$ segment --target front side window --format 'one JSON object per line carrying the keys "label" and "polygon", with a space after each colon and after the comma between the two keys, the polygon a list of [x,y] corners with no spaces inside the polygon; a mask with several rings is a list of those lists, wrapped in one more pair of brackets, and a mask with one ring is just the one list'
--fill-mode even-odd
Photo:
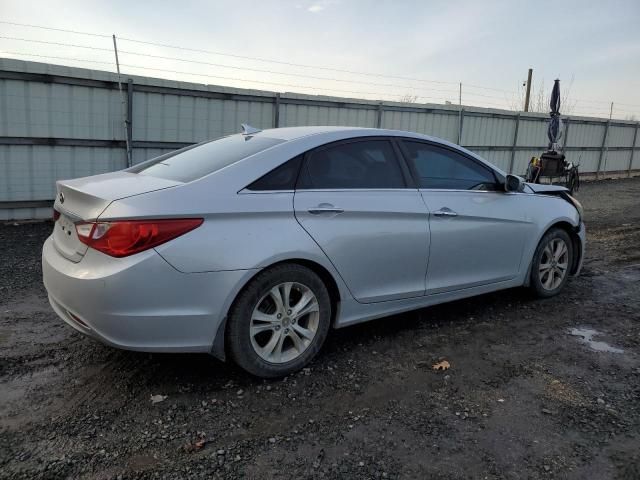
{"label": "front side window", "polygon": [[435,189],[480,190],[496,190],[496,179],[490,169],[460,154],[448,149],[420,142],[403,141],[405,151],[417,174],[420,188]]}
{"label": "front side window", "polygon": [[367,140],[340,144],[317,150],[308,155],[301,173],[298,188],[305,189],[374,189],[405,188],[404,178],[393,148],[390,142],[385,140]]}
{"label": "front side window", "polygon": [[171,155],[165,155],[141,164],[129,170],[130,172],[183,182],[189,182],[200,178],[223,168],[247,157],[283,142],[283,140],[260,136],[231,135],[192,148],[188,147]]}

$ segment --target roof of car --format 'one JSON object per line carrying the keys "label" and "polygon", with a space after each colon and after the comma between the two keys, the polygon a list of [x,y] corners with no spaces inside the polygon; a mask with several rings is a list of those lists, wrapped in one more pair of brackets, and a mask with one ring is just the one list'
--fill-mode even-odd
{"label": "roof of car", "polygon": [[[309,136],[328,134],[332,132],[348,132],[352,133],[354,137],[363,136],[396,136],[416,138],[426,140],[457,149],[463,151],[487,164],[486,160],[475,153],[451,142],[443,139],[423,134],[398,130],[360,127],[346,126],[303,126],[301,127],[289,127],[266,129],[261,131],[255,135],[279,139],[286,141],[290,141]],[[504,175],[503,171],[494,165],[489,165],[494,169]]]}
{"label": "roof of car", "polygon": [[256,135],[265,136],[281,139],[287,141],[307,136],[338,131],[358,131],[375,130],[375,129],[356,127],[332,126],[303,126],[299,127],[289,127],[266,129]]}
{"label": "roof of car", "polygon": [[355,136],[372,136],[377,135],[386,136],[402,136],[420,138],[429,140],[440,143],[451,144],[445,140],[418,133],[389,129],[347,126],[303,126],[301,127],[289,127],[266,129],[254,134],[256,135],[280,139],[286,141],[295,140],[306,136],[327,134],[334,132],[351,132]]}

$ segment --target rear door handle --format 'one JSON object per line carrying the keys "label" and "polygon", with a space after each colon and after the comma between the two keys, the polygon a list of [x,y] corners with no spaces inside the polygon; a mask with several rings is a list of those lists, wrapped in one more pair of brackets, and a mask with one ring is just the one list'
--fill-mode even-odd
{"label": "rear door handle", "polygon": [[450,209],[446,207],[432,213],[436,216],[443,217],[456,217],[458,214]]}
{"label": "rear door handle", "polygon": [[330,213],[339,214],[344,212],[344,209],[337,207],[327,203],[323,203],[315,207],[309,208],[308,211],[310,214],[317,215],[325,213]]}

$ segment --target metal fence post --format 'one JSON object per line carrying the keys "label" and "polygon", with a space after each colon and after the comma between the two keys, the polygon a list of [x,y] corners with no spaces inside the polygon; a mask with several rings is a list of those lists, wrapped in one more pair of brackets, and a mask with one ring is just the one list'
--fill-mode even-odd
{"label": "metal fence post", "polygon": [[636,143],[638,134],[638,130],[640,126],[640,122],[638,122],[635,129],[631,149],[628,168],[628,177],[631,177],[631,173],[634,157],[634,155],[636,147]]}
{"label": "metal fence post", "polygon": [[127,166],[132,166],[133,162],[132,147],[132,143],[133,139],[132,134],[132,120],[133,110],[133,80],[129,77],[127,84],[127,103],[126,122],[128,143],[127,144],[127,156],[129,165]]}
{"label": "metal fence post", "polygon": [[120,67],[118,53],[116,36],[113,33],[112,37],[114,49],[117,71],[117,83],[121,98],[121,104],[122,114],[124,117],[124,123],[123,121],[125,140],[126,150],[126,159],[127,167],[131,167],[132,163],[130,145],[130,140],[128,127],[127,122],[127,108],[125,104],[126,100],[122,87]]}
{"label": "metal fence post", "polygon": [[514,133],[512,145],[511,155],[508,173],[512,174],[514,166],[516,150],[518,134],[519,129],[520,117],[520,113],[518,113],[516,117],[516,121],[514,129]]}
{"label": "metal fence post", "polygon": [[274,128],[278,128],[280,124],[280,120],[279,116],[280,112],[280,94],[279,92],[275,94],[274,105],[274,109],[273,124]]}
{"label": "metal fence post", "polygon": [[568,116],[565,120],[565,124],[566,126],[564,134],[563,142],[562,147],[562,151],[564,152],[566,148],[568,139],[568,136],[570,124],[570,119]]}
{"label": "metal fence post", "polygon": [[462,136],[463,128],[464,110],[465,109],[461,107],[459,111],[459,117],[458,134],[457,145],[461,145]]}
{"label": "metal fence post", "polygon": [[596,173],[596,179],[599,179],[599,176],[603,158],[604,156],[606,144],[607,142],[608,132],[611,120],[608,120],[605,126],[605,129],[600,150],[600,152]]}
{"label": "metal fence post", "polygon": [[376,124],[376,128],[381,128],[382,124],[383,107],[383,103],[381,101],[378,105],[377,112]]}

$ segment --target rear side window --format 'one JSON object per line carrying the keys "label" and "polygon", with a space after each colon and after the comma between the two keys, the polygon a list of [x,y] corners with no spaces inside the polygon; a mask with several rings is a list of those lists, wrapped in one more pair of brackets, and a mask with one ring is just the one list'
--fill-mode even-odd
{"label": "rear side window", "polygon": [[480,190],[496,190],[496,179],[491,170],[468,158],[451,150],[424,143],[408,141],[403,141],[404,149],[414,169],[417,174],[420,188],[437,189]]}
{"label": "rear side window", "polygon": [[298,188],[303,189],[353,189],[404,188],[405,184],[401,169],[392,146],[387,140],[368,140],[340,144],[311,152],[307,158],[301,172]]}
{"label": "rear side window", "polygon": [[302,155],[299,155],[276,168],[251,184],[246,189],[256,191],[267,191],[290,190],[294,190],[296,183],[302,160]]}
{"label": "rear side window", "polygon": [[173,155],[165,155],[130,169],[131,172],[182,182],[189,182],[200,178],[232,164],[244,158],[283,142],[283,140],[259,136],[232,135],[210,142],[205,143],[194,148],[188,148]]}

